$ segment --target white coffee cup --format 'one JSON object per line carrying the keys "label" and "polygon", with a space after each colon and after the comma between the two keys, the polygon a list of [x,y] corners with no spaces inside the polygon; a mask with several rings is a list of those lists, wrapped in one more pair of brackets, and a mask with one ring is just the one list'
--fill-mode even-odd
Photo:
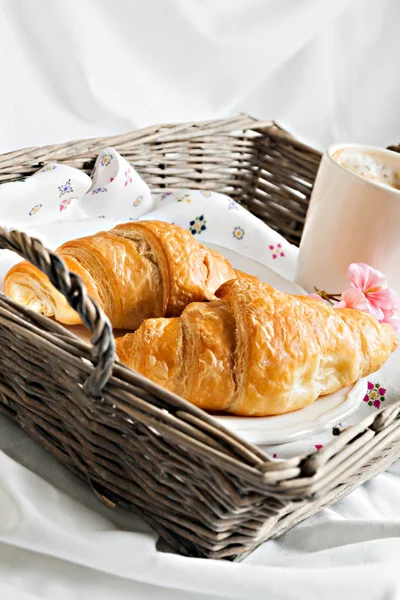
{"label": "white coffee cup", "polygon": [[390,286],[400,294],[400,154],[378,148],[353,144],[343,144],[330,147],[323,155],[313,190],[300,248],[296,277],[296,282],[309,292],[314,291],[314,287],[333,293],[340,293],[350,286],[345,274],[350,263],[363,262],[383,272]]}

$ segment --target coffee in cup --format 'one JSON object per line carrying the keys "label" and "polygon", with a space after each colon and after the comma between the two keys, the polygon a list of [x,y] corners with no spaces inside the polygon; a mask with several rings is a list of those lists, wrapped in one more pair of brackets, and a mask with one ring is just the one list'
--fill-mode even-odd
{"label": "coffee in cup", "polygon": [[400,169],[394,169],[385,163],[385,157],[380,150],[371,149],[363,150],[357,147],[344,147],[333,152],[332,158],[342,166],[348,170],[366,179],[395,189],[400,190]]}

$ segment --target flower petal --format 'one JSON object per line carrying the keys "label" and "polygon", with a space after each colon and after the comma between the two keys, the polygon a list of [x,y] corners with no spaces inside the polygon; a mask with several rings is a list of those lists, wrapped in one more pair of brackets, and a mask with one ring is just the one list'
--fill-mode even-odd
{"label": "flower petal", "polygon": [[354,288],[349,288],[343,292],[341,296],[340,308],[350,308],[360,310],[365,312],[369,312],[369,305],[368,301],[366,297],[361,290]]}
{"label": "flower petal", "polygon": [[375,317],[378,321],[382,321],[384,317],[384,313],[382,309],[379,305],[375,305],[374,303],[370,302],[368,302],[369,307],[367,311],[371,316]]}
{"label": "flower petal", "polygon": [[384,286],[386,285],[386,279],[383,273],[364,263],[351,263],[347,270],[347,277],[354,288],[366,291],[373,288]]}
{"label": "flower petal", "polygon": [[316,300],[322,301],[322,302],[324,301],[322,297],[316,293],[310,293],[306,295],[308,298],[312,298]]}
{"label": "flower petal", "polygon": [[400,303],[400,298],[395,291],[390,288],[386,288],[371,292],[365,293],[369,302],[373,304],[374,306],[378,306],[384,310],[390,310],[399,305]]}
{"label": "flower petal", "polygon": [[344,301],[338,301],[340,302],[336,302],[333,306],[333,308],[346,308],[346,302]]}
{"label": "flower petal", "polygon": [[400,319],[399,314],[397,310],[393,309],[394,310],[383,310],[383,317],[381,320],[382,323],[386,323],[390,325],[394,328],[396,332],[400,329]]}

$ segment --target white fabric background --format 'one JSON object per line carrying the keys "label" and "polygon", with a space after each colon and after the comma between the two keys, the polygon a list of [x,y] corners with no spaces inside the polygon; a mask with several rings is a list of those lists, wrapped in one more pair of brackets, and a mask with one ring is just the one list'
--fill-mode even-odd
{"label": "white fabric background", "polygon": [[331,142],[351,140],[385,145],[400,141],[400,80],[397,75],[400,52],[398,29],[400,5],[397,0],[36,0],[0,0],[1,11],[0,26],[1,86],[0,151],[85,137],[112,134],[155,123],[221,117],[244,111],[261,118],[273,118],[306,140],[322,148]]}
{"label": "white fabric background", "polygon": [[[53,0],[0,0],[0,152],[77,138],[113,134],[154,123],[229,116],[244,111],[260,118],[273,118],[306,141],[322,149],[331,142],[352,141],[384,145],[400,141],[400,79],[398,75],[400,2],[396,0]],[[0,453],[0,484],[25,498],[18,509],[23,524],[15,538],[0,527],[0,599],[52,599],[199,598],[221,597],[282,599],[301,598],[333,598],[394,599],[400,597],[399,557],[400,553],[400,469],[396,467],[276,541],[264,545],[242,565],[189,560],[154,551],[155,539],[136,518],[116,515],[98,505],[67,472],[62,494]],[[41,460],[30,461],[32,444],[16,428],[11,439],[5,439],[0,428],[0,447],[51,483],[57,465],[43,451]],[[143,544],[138,546],[130,530],[143,531]],[[47,535],[50,520],[58,524],[58,536]],[[93,532],[89,549],[83,543],[83,530]],[[81,511],[82,502],[104,515]],[[122,562],[131,576],[121,576]]]}

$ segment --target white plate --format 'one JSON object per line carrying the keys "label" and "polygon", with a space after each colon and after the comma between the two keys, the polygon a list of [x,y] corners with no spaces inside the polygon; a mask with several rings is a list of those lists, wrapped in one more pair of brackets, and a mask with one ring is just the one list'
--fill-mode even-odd
{"label": "white plate", "polygon": [[[251,443],[262,444],[276,444],[294,441],[307,436],[313,435],[330,428],[353,414],[358,407],[365,393],[365,381],[361,381],[334,394],[319,398],[313,405],[288,414],[268,417],[217,416],[216,420]],[[28,235],[39,238],[49,249],[54,249],[66,241],[75,238],[93,234],[100,230],[112,228],[117,222],[106,219],[87,219],[79,221],[61,221],[43,225],[33,230],[27,230]],[[256,276],[278,289],[287,293],[300,294],[305,293],[298,285],[282,277],[264,265],[231,250],[212,244],[205,243],[229,259],[234,267]],[[20,260],[15,254],[5,251],[0,254],[0,284],[3,289],[4,277],[9,268]],[[69,330],[84,338],[81,326]]]}
{"label": "white plate", "polygon": [[248,442],[256,444],[281,444],[296,441],[307,436],[311,436],[333,427],[347,418],[356,411],[365,395],[366,381],[362,379],[355,384],[333,394],[321,397],[313,404],[297,411],[281,415],[266,417],[217,416],[217,420],[228,429],[238,434]]}

